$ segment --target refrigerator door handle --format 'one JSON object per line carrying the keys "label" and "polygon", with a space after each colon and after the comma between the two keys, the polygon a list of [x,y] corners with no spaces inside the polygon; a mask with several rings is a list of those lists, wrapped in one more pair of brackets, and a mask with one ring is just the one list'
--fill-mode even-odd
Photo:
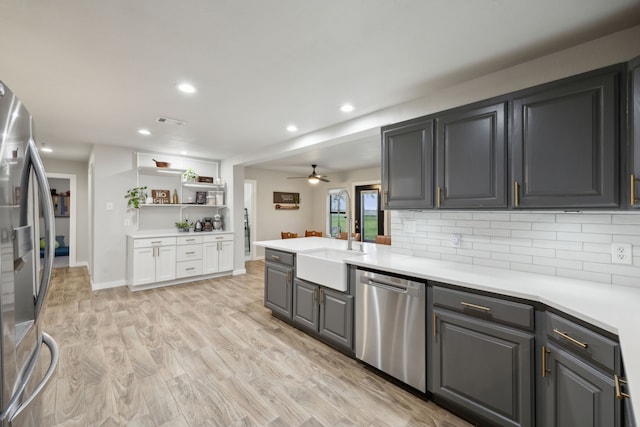
{"label": "refrigerator door handle", "polygon": [[25,164],[30,164],[33,168],[37,180],[41,198],[41,205],[43,213],[46,241],[45,255],[44,259],[45,261],[37,296],[35,307],[35,319],[37,320],[46,296],[52,272],[55,247],[54,213],[52,200],[50,196],[50,189],[43,164],[37,152],[37,147],[34,140],[30,139],[28,143],[25,158]]}
{"label": "refrigerator door handle", "polygon": [[[46,386],[54,373],[58,363],[59,355],[59,349],[54,339],[46,333],[42,332],[39,348],[43,344],[47,346],[49,349],[51,356],[50,364],[43,378],[38,385],[26,400],[22,401],[15,411],[11,416],[9,420],[11,425],[16,417],[35,399]],[[33,359],[30,363],[30,370],[29,374],[26,378],[22,378],[23,384],[19,385],[23,391],[31,375],[36,364],[40,351],[36,351]]]}

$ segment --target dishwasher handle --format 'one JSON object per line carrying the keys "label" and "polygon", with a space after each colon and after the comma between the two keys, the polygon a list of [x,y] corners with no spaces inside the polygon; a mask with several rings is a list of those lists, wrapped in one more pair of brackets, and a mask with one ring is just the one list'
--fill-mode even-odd
{"label": "dishwasher handle", "polygon": [[363,284],[388,290],[393,292],[402,293],[413,296],[422,297],[424,296],[425,284],[423,283],[384,275],[377,273],[368,272],[359,270],[358,272],[360,276],[359,282]]}

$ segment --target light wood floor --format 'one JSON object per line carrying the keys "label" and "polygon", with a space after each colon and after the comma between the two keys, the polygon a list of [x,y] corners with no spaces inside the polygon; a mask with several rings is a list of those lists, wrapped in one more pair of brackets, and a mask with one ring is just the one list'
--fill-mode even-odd
{"label": "light wood floor", "polygon": [[50,294],[43,312],[41,328],[55,338],[61,349],[60,363],[52,381],[44,393],[45,418],[42,426],[192,426],[211,425],[234,426],[409,426],[457,427],[469,425],[431,402],[424,401],[371,372],[361,364],[271,316],[270,310],[263,307],[263,261],[247,263],[248,274],[132,293],[125,287],[91,292],[85,268],[55,268]]}

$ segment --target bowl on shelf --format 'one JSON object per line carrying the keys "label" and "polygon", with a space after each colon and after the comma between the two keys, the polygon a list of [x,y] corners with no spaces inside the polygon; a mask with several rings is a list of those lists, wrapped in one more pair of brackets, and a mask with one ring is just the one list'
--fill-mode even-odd
{"label": "bowl on shelf", "polygon": [[154,159],[152,159],[155,163],[157,168],[168,168],[170,167],[170,163],[168,162],[158,161]]}

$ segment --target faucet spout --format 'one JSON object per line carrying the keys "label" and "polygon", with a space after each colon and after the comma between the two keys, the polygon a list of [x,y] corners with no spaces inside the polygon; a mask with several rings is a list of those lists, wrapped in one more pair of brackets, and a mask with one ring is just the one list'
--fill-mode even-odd
{"label": "faucet spout", "polygon": [[348,190],[345,188],[340,190],[338,194],[340,197],[344,194],[346,196],[347,228],[347,238],[348,244],[347,249],[352,251],[352,232],[351,225],[352,221],[351,200]]}

